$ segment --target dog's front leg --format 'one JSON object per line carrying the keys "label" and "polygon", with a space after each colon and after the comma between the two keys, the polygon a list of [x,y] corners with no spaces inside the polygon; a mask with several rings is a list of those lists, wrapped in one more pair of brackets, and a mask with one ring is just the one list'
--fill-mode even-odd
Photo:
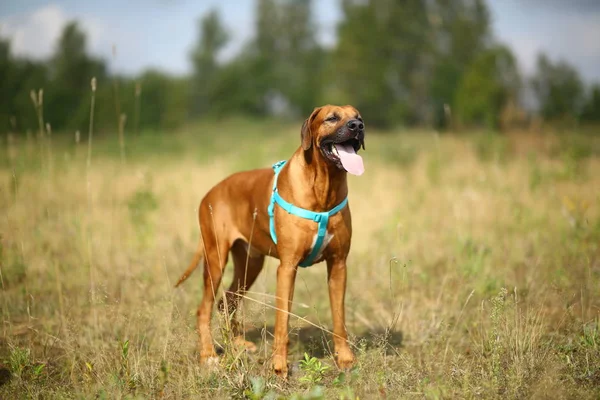
{"label": "dog's front leg", "polygon": [[293,298],[294,290],[294,286],[297,269],[295,264],[286,262],[282,260],[278,268],[277,273],[276,304],[276,315],[272,364],[274,370],[276,374],[283,377],[287,377],[288,369],[287,363],[289,315]]}
{"label": "dog's front leg", "polygon": [[354,355],[348,344],[345,322],[345,301],[346,279],[347,274],[345,257],[342,259],[327,259],[329,295],[331,306],[333,325],[333,338],[335,349],[335,359],[339,368],[344,369],[350,368],[353,364],[355,360]]}

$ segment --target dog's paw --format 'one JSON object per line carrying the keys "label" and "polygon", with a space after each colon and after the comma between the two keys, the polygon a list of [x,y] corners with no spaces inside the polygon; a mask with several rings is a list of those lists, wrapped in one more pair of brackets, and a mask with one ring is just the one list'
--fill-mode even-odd
{"label": "dog's paw", "polygon": [[287,357],[286,357],[279,355],[274,355],[272,361],[272,367],[275,374],[282,378],[286,379],[288,375],[288,372]]}
{"label": "dog's paw", "polygon": [[355,361],[355,357],[352,351],[348,348],[341,348],[337,353],[335,358],[338,368],[345,370],[350,369],[354,365]]}
{"label": "dog's paw", "polygon": [[213,348],[211,351],[207,351],[205,352],[201,351],[200,354],[199,360],[201,365],[205,365],[209,367],[214,367],[218,365],[219,363],[219,358]]}
{"label": "dog's paw", "polygon": [[220,368],[220,358],[217,356],[211,356],[209,357],[201,357],[200,359],[200,363],[203,369],[205,369],[208,371],[214,372]]}
{"label": "dog's paw", "polygon": [[234,345],[239,348],[245,349],[248,353],[255,353],[257,350],[257,346],[252,342],[244,340],[241,336],[234,339]]}

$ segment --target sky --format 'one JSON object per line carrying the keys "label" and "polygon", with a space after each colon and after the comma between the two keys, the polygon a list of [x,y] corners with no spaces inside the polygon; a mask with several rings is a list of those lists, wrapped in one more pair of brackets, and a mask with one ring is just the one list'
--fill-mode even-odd
{"label": "sky", "polygon": [[[199,17],[212,8],[217,8],[232,38],[221,56],[225,59],[233,56],[253,35],[254,1],[250,0],[104,0],[100,1],[80,0],[0,0],[0,37],[10,38],[13,53],[37,59],[47,58],[53,51],[63,26],[72,19],[77,19],[87,35],[90,52],[108,59],[111,70],[121,73],[134,74],[149,67],[180,75],[190,72],[189,52],[197,39]],[[564,59],[576,67],[587,82],[600,82],[600,0],[487,0],[492,13],[494,35],[499,41],[510,46],[517,56],[521,70],[527,75],[534,73],[537,54],[542,50],[553,59]],[[335,26],[341,15],[339,0],[313,0],[315,17],[321,42],[327,45],[335,43]],[[116,44],[116,56],[112,54],[112,46]]]}

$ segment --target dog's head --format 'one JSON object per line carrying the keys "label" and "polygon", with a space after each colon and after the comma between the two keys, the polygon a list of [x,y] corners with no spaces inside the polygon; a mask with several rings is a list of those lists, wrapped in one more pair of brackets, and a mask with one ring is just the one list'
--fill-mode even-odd
{"label": "dog's head", "polygon": [[364,171],[362,157],[357,154],[361,147],[365,150],[365,126],[358,110],[351,106],[340,106],[326,105],[315,109],[303,124],[301,131],[301,141],[303,150],[308,151],[314,146],[325,160],[340,169],[360,176]]}

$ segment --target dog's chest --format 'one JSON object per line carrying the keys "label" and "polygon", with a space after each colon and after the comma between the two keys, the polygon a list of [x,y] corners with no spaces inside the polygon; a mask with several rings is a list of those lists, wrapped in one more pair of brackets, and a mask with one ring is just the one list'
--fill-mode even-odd
{"label": "dog's chest", "polygon": [[[333,239],[334,235],[327,231],[325,235],[315,258],[315,262],[321,261],[322,256],[324,251],[327,247],[332,239]],[[318,239],[318,233],[316,233],[313,238],[310,250],[311,252],[314,248]]]}

